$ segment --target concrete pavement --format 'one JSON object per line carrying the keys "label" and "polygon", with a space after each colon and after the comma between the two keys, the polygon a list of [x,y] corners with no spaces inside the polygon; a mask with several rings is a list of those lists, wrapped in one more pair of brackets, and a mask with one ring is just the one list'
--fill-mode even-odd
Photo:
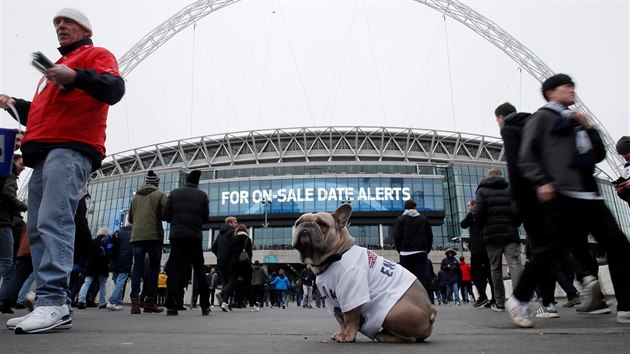
{"label": "concrete pavement", "polygon": [[[561,319],[535,319],[536,327],[532,329],[519,329],[512,325],[506,313],[500,313],[487,309],[475,309],[470,306],[438,306],[438,316],[432,335],[425,343],[411,344],[389,344],[373,342],[360,334],[357,343],[341,344],[332,342],[329,337],[336,328],[336,322],[325,309],[303,309],[291,304],[286,310],[263,308],[258,314],[239,309],[226,313],[215,307],[209,317],[202,317],[200,308],[180,312],[179,317],[162,314],[129,315],[129,305],[121,312],[95,309],[75,310],[72,329],[42,334],[18,335],[7,329],[0,329],[0,352],[5,353],[263,353],[457,353],[617,353],[630,352],[630,324],[617,324],[615,313],[606,315],[579,315],[572,309],[559,308]],[[0,319],[5,322],[11,315],[2,315]],[[19,310],[15,315],[23,315],[25,310]]]}

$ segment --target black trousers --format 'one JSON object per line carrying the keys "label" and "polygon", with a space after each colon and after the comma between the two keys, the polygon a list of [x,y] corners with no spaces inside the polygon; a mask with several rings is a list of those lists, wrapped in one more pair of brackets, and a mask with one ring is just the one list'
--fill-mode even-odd
{"label": "black trousers", "polygon": [[[471,276],[473,282],[477,289],[479,293],[479,300],[483,300],[487,299],[486,290],[488,283],[492,284],[492,281],[490,265],[490,261],[487,254],[471,254],[470,258]],[[490,286],[491,294],[491,298],[494,299],[494,291],[493,286]]]}
{"label": "black trousers", "polygon": [[429,284],[426,278],[426,272],[427,252],[422,252],[409,255],[400,255],[400,265],[414,274],[427,291],[429,293]]}
{"label": "black trousers", "polygon": [[176,309],[183,306],[182,300],[184,296],[184,290],[181,284],[181,279],[188,279],[191,265],[192,266],[200,294],[200,305],[203,310],[210,307],[209,297],[210,293],[206,282],[206,278],[204,268],[204,261],[202,247],[202,240],[193,238],[177,238],[170,240],[171,248],[168,261],[167,294],[166,307],[169,309]]}
{"label": "black trousers", "polygon": [[[556,199],[543,205],[546,242],[532,249],[530,261],[526,266],[520,281],[514,293],[515,297],[521,301],[526,301],[535,287],[538,277],[542,274],[548,273],[555,259],[563,260],[571,265],[580,281],[585,275],[597,275],[597,265],[590,254],[588,244],[588,234],[592,235],[606,253],[610,272],[618,304],[618,311],[630,311],[630,263],[623,259],[630,253],[630,243],[627,238],[619,228],[612,214],[605,204],[603,200],[589,200],[577,199],[558,194]],[[569,251],[575,256],[575,261],[568,257]]]}

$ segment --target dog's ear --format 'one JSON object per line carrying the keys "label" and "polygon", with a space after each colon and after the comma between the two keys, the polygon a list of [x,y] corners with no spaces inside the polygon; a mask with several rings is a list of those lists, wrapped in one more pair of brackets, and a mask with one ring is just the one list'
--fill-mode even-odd
{"label": "dog's ear", "polygon": [[332,213],[332,215],[337,223],[337,225],[338,229],[342,229],[342,228],[347,226],[348,221],[352,213],[352,209],[350,205],[351,204],[343,204],[335,210],[336,211]]}

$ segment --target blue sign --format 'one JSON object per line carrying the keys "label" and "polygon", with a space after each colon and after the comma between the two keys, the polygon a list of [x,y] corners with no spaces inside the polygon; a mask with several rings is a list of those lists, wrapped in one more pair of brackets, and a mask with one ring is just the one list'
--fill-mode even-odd
{"label": "blue sign", "polygon": [[263,264],[264,263],[278,263],[278,256],[270,255],[266,255],[268,256],[264,256]]}
{"label": "blue sign", "polygon": [[342,203],[349,203],[355,211],[389,211],[402,212],[405,199],[415,199],[419,210],[427,210],[444,211],[443,183],[441,176],[395,177],[323,177],[308,178],[298,177],[259,179],[261,178],[251,178],[227,182],[210,182],[199,187],[206,190],[210,198],[210,214],[223,215],[237,215],[279,213],[300,213],[318,211],[333,211]]}

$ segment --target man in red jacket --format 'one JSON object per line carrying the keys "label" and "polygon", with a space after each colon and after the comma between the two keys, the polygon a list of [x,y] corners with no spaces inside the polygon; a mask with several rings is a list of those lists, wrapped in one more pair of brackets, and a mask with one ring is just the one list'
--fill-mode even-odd
{"label": "man in red jacket", "polygon": [[124,94],[124,81],[118,71],[118,65],[114,55],[104,48],[94,47],[92,40],[92,26],[86,15],[77,9],[66,8],[59,11],[52,19],[57,36],[62,57],[45,70],[31,102],[0,93],[0,108],[7,109],[12,105],[16,108],[21,123],[26,125],[26,132],[21,147],[25,165],[33,169],[29,184],[29,216],[27,226],[37,287],[36,291],[37,301],[35,310],[28,315],[8,320],[7,327],[15,329],[16,333],[34,333],[43,332],[56,328],[69,328],[72,322],[67,304],[68,279],[73,265],[73,246],[75,230],[74,217],[83,189],[91,173],[99,168],[105,155],[105,133],[108,108],[120,100]]}

